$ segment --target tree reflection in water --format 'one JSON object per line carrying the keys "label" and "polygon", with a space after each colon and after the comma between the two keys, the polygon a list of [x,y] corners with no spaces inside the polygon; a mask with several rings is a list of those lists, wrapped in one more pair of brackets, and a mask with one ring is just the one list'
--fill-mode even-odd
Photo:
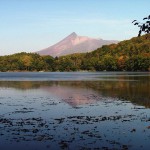
{"label": "tree reflection in water", "polygon": [[[14,88],[18,90],[27,90],[40,89],[45,91],[46,92],[52,93],[63,99],[66,102],[73,106],[81,105],[84,104],[89,103],[93,103],[101,99],[97,97],[109,97],[130,101],[135,104],[144,106],[149,108],[150,106],[150,77],[148,76],[144,77],[140,76],[118,76],[120,77],[107,78],[106,76],[105,80],[95,81],[0,81],[0,87]],[[83,96],[87,94],[88,93],[91,97],[93,93],[96,97],[92,99],[87,96]]]}

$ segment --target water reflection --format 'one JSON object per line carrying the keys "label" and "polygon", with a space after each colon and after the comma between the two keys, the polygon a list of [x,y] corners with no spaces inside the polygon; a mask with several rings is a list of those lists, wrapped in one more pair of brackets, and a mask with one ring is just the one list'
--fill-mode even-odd
{"label": "water reflection", "polygon": [[130,76],[119,75],[117,76],[106,76],[98,80],[80,81],[82,80],[74,81],[0,81],[0,111],[1,109],[0,118],[0,149],[10,150],[11,149],[33,150],[34,149],[38,150],[55,149],[69,149],[74,150],[74,146],[78,149],[148,149],[150,146],[149,139],[150,141],[150,117],[150,96],[149,92],[150,84],[150,80],[149,76],[130,75]]}
{"label": "water reflection", "polygon": [[[101,100],[101,97],[110,97],[125,100],[127,100],[139,105],[142,105],[146,107],[150,107],[150,80],[149,76],[145,77],[134,76],[128,77],[121,76],[113,79],[117,80],[115,81],[102,80],[100,81],[0,81],[0,88],[15,88],[15,89],[24,91],[25,90],[32,90],[39,89],[46,92],[54,95],[58,97],[70,105],[74,107],[80,105],[92,103],[94,103],[99,100]],[[117,78],[119,78],[118,82]]]}

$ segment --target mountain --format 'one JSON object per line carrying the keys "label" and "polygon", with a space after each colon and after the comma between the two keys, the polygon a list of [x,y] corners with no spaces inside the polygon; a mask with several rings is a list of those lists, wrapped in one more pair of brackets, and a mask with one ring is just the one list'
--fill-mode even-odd
{"label": "mountain", "polygon": [[105,45],[98,49],[89,53],[81,53],[68,55],[60,57],[56,59],[50,56],[40,56],[39,54],[35,53],[26,53],[24,52],[11,55],[1,56],[0,57],[0,71],[6,72],[7,71],[150,71],[150,34],[147,34],[143,36],[131,38],[133,39],[123,41],[116,44]]}
{"label": "mountain", "polygon": [[79,36],[74,32],[59,42],[54,45],[39,51],[37,53],[41,55],[49,55],[53,56],[53,57],[66,55],[76,53],[81,53],[90,52],[94,50],[103,46],[104,45],[108,45],[114,43],[118,43],[118,41],[109,40],[97,39],[92,38],[84,36]]}

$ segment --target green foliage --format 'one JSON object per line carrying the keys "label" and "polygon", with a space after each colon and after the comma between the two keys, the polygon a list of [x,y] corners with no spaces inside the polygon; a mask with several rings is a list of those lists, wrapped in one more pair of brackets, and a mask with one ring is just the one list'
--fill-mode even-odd
{"label": "green foliage", "polygon": [[13,54],[13,55],[4,56],[0,56],[0,71],[47,71],[52,70],[54,58],[50,56],[43,57],[37,54],[30,53],[26,53],[22,52],[22,53]]}
{"label": "green foliage", "polygon": [[110,44],[112,45],[103,46],[94,51],[89,53],[75,54],[64,56],[54,58],[50,56],[41,56],[37,54],[31,53],[24,53],[24,52],[12,55],[6,56],[0,56],[0,71],[79,71],[83,70],[92,71],[143,71],[150,71],[150,34],[149,34],[142,36],[133,38],[130,40],[123,41],[117,44]]}

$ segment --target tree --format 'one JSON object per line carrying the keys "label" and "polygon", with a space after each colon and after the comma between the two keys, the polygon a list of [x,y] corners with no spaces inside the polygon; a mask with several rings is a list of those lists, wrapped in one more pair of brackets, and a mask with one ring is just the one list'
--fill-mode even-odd
{"label": "tree", "polygon": [[32,61],[32,56],[26,55],[25,55],[22,57],[22,61],[24,65],[26,67],[26,71],[27,69],[29,72]]}
{"label": "tree", "polygon": [[139,21],[135,20],[131,23],[134,23],[134,25],[138,25],[139,29],[140,28],[138,36],[141,36],[142,32],[146,33],[146,34],[150,33],[150,15],[147,17],[143,18],[144,21],[145,19],[145,23],[137,22]]}

